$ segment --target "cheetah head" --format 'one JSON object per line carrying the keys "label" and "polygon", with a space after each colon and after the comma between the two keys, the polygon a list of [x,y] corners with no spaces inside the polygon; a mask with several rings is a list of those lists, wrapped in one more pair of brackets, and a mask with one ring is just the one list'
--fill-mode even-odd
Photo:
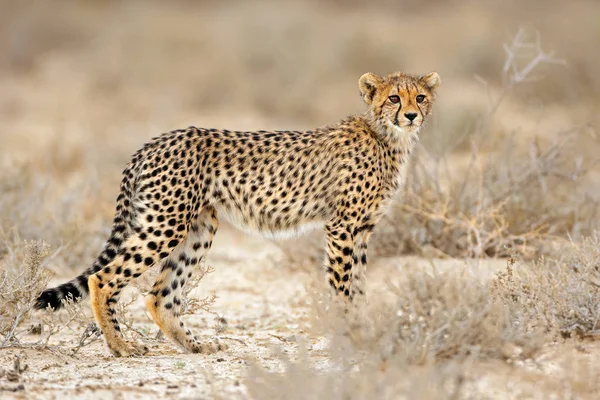
{"label": "cheetah head", "polygon": [[401,139],[406,136],[415,136],[431,112],[436,90],[440,84],[440,77],[435,71],[424,76],[413,76],[397,72],[382,78],[372,73],[363,74],[359,80],[359,87],[363,99],[369,107],[368,114],[372,120],[375,128],[381,134],[389,136],[393,139]]}

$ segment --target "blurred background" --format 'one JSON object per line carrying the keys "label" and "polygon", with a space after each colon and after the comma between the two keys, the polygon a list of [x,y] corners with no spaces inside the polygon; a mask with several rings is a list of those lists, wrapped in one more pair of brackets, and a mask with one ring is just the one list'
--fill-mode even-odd
{"label": "blurred background", "polygon": [[[399,70],[420,74],[436,71],[443,77],[433,120],[422,134],[424,159],[445,157],[456,174],[468,167],[474,134],[511,139],[502,143],[509,153],[522,151],[526,160],[540,146],[553,143],[574,129],[579,130],[566,161],[568,169],[586,167],[600,151],[595,132],[600,107],[600,2],[593,0],[415,1],[370,0],[278,1],[115,1],[17,1],[1,0],[0,5],[0,145],[2,231],[5,237],[41,238],[56,246],[69,242],[73,250],[64,261],[69,265],[93,258],[108,231],[122,169],[131,154],[147,140],[163,132],[192,125],[243,130],[262,129],[305,129],[327,124],[365,109],[358,94],[357,79],[366,71],[384,74]],[[525,82],[511,86],[510,71],[503,71],[508,56],[504,45],[511,45],[519,31],[525,44],[533,44],[539,38],[543,52],[553,52],[553,62],[539,64]],[[579,195],[598,200],[598,167],[589,169]],[[556,234],[572,233],[581,220],[589,220],[593,214],[578,217],[576,207],[566,210],[571,219]],[[425,242],[441,247],[418,232],[411,234],[413,246],[399,246],[400,251],[408,251]],[[523,46],[521,67],[536,57],[537,48]],[[82,238],[86,245],[73,245]]]}

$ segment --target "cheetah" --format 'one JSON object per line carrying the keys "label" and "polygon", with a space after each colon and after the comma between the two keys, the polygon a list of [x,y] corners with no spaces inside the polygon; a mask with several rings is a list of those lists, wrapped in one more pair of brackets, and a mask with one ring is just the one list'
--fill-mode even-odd
{"label": "cheetah", "polygon": [[347,305],[365,295],[368,238],[402,183],[403,171],[419,137],[418,133],[431,112],[440,78],[435,71],[421,77],[397,72],[384,77],[371,73],[363,74],[359,80],[360,93],[367,106],[364,114],[347,117],[336,124],[307,131],[265,131],[245,132],[191,127],[165,133],[152,139],[134,154],[123,173],[110,237],[91,267],[69,282],[42,292],[36,301],[36,308],[60,308],[64,298],[82,298],[89,294],[95,319],[112,354],[118,356],[144,355],[148,350],[143,344],[127,342],[123,337],[115,313],[115,306],[124,287],[155,264],[160,264],[160,273],[145,301],[148,311],[165,336],[186,352],[209,354],[227,347],[217,341],[201,341],[186,328],[179,315],[182,302],[182,290],[198,263],[206,257],[222,217],[243,230],[275,238],[299,234],[315,227],[323,227],[326,241],[324,269],[335,297]]}

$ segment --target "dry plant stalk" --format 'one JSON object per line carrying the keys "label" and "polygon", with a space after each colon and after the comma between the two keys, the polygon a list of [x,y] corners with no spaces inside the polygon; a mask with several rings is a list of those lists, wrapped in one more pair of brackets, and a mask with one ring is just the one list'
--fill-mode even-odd
{"label": "dry plant stalk", "polygon": [[[63,309],[59,312],[55,312],[51,307],[39,313],[38,318],[40,325],[40,337],[38,341],[34,343],[21,344],[31,346],[42,349],[48,349],[50,340],[53,337],[67,329],[77,334],[86,326],[92,325],[92,317],[86,312],[82,303],[77,299],[70,299],[63,299]],[[75,354],[80,348],[71,349],[71,355]],[[54,349],[60,353],[64,353],[59,349]]]}
{"label": "dry plant stalk", "polygon": [[[198,288],[201,281],[206,275],[214,272],[214,268],[206,263],[203,257],[194,268],[192,276],[187,282],[183,289],[183,297],[180,312],[181,315],[189,315],[194,314],[199,311],[213,313],[210,309],[218,297],[214,294],[201,298],[195,297],[193,291]],[[147,295],[150,291],[161,270],[161,265],[157,265],[152,270],[148,271],[143,275],[132,283],[132,286],[136,287],[140,292],[142,296]],[[136,300],[134,298],[132,302]]]}
{"label": "dry plant stalk", "polygon": [[16,333],[17,328],[29,315],[37,296],[46,286],[49,280],[49,275],[44,266],[44,262],[50,254],[49,246],[41,241],[25,242],[22,246],[12,247],[8,245],[8,253],[0,262],[0,334],[3,338],[0,347],[10,346],[14,342],[19,342]]}

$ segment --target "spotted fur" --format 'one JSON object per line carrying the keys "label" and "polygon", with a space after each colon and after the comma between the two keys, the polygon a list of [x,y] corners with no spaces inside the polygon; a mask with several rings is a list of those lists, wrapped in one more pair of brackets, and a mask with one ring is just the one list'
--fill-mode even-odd
{"label": "spotted fur", "polygon": [[348,300],[363,295],[366,275],[368,241],[372,231],[400,186],[404,168],[418,138],[418,131],[430,113],[440,79],[436,73],[418,77],[396,72],[383,78],[369,72],[359,79],[360,92],[368,107],[363,115],[349,117],[336,124],[309,131],[242,132],[191,127],[166,133],[153,139],[135,154],[124,171],[111,236],[93,266],[70,282],[43,292],[38,299],[37,308],[60,307],[62,298],[90,295],[94,316],[114,356],[136,355],[148,351],[143,345],[125,342],[121,334],[114,307],[124,286],[158,262],[162,270],[145,302],[149,312],[164,334],[185,351],[207,353],[223,349],[224,345],[217,342],[201,342],[184,326],[179,317],[183,288],[197,265],[209,251],[222,216],[243,230],[273,237],[296,235],[315,227],[324,227],[326,242],[325,268],[329,283],[335,293]]}

